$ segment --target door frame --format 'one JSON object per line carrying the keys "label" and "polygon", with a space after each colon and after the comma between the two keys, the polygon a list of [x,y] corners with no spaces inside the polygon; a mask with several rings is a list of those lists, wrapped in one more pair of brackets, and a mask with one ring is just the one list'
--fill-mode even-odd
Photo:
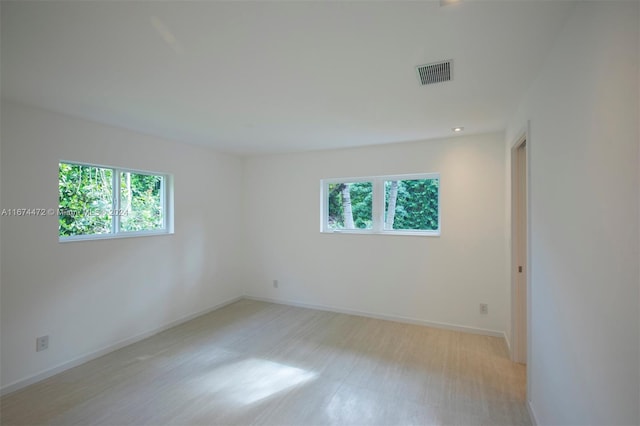
{"label": "door frame", "polygon": [[[530,247],[531,225],[530,216],[531,206],[530,178],[531,172],[531,145],[529,127],[528,122],[526,128],[521,131],[511,147],[511,236],[510,240],[511,250],[510,272],[511,314],[511,357],[513,362],[524,363],[530,362],[531,346],[531,272],[530,263],[531,251]],[[525,192],[526,207],[525,211],[526,223],[524,236],[526,255],[523,263],[519,258],[520,235],[519,226],[519,205],[520,189],[519,180],[521,176],[526,179]],[[519,158],[519,152],[520,148],[525,148],[525,173],[522,175]],[[524,269],[522,277],[526,280],[524,292],[519,284],[519,276],[518,267],[524,264]],[[526,312],[522,312],[519,306],[525,306]],[[527,379],[527,388],[531,385]],[[524,303],[520,298],[525,298]]]}

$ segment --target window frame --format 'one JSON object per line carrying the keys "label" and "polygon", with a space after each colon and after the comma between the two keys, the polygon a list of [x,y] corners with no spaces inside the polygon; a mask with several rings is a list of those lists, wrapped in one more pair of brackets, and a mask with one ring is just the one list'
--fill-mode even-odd
{"label": "window frame", "polygon": [[58,227],[58,239],[60,243],[97,240],[126,238],[161,235],[168,235],[174,233],[173,222],[173,175],[167,173],[144,170],[111,166],[82,162],[63,160],[58,160],[58,175],[61,163],[78,166],[107,169],[112,171],[112,211],[116,212],[120,209],[121,203],[121,187],[120,182],[122,173],[129,173],[156,176],[162,177],[162,187],[160,191],[160,195],[163,214],[162,228],[157,229],[133,231],[120,231],[120,215],[111,214],[111,233],[64,236],[59,235],[60,230]]}
{"label": "window frame", "polygon": [[[433,173],[421,173],[369,176],[354,177],[348,178],[335,178],[321,179],[320,184],[320,232],[332,234],[362,234],[385,235],[428,236],[440,237],[442,225],[441,186],[441,177],[440,173],[435,172]],[[439,181],[438,192],[438,230],[389,230],[384,228],[385,218],[385,182],[395,180],[423,180],[426,179],[436,179]],[[330,184],[349,183],[358,183],[361,182],[372,182],[372,229],[330,229],[328,224],[329,210],[328,196]]]}

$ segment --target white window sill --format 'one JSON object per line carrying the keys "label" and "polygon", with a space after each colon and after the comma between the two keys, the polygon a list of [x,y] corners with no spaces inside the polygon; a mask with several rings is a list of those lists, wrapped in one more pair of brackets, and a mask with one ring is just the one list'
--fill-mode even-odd
{"label": "white window sill", "polygon": [[105,234],[87,235],[83,235],[63,237],[59,237],[59,243],[66,243],[86,241],[93,241],[117,239],[128,238],[144,237],[168,235],[172,235],[175,233],[164,230],[160,230],[158,231],[127,232],[116,234]]}
{"label": "white window sill", "polygon": [[360,229],[361,230],[333,230],[321,231],[321,233],[330,234],[350,234],[373,235],[379,235],[402,236],[417,236],[436,237],[440,237],[440,231],[417,231],[405,230],[383,231],[375,232],[377,231]]}

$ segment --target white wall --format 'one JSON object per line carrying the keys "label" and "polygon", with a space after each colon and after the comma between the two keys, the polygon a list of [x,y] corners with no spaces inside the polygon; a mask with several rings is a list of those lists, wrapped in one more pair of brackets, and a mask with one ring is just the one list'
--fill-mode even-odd
{"label": "white wall", "polygon": [[530,120],[529,153],[530,157],[531,285],[532,320],[530,325],[529,400],[539,422],[545,425],[574,424],[639,424],[640,379],[639,374],[639,257],[638,92],[638,2],[579,2],[540,73],[509,125],[506,139],[510,147],[522,127]]}
{"label": "white wall", "polygon": [[[2,234],[2,230],[3,220],[0,214],[0,333],[1,331],[1,322],[3,317],[2,308],[2,246],[1,240]],[[1,170],[2,158],[2,147],[1,126],[2,106],[0,101],[0,212],[2,211],[3,205],[3,201],[2,176]],[[2,352],[1,333],[0,336],[0,389],[2,389],[1,379],[2,375],[1,371],[2,359]]]}
{"label": "white wall", "polygon": [[[57,217],[2,217],[1,358],[1,375],[3,387],[123,340],[160,327],[186,316],[205,310],[242,294],[237,268],[241,253],[236,231],[240,228],[242,166],[240,158],[216,153],[209,149],[170,142],[41,110],[2,102],[1,145],[2,206],[6,208],[57,208],[57,172],[60,159],[173,173],[175,181],[175,235],[82,242],[58,243]],[[50,334],[50,348],[46,351],[35,353],[35,337]]]}
{"label": "white wall", "polygon": [[[252,296],[411,319],[504,332],[508,313],[506,290],[504,189],[505,185],[504,134],[490,134],[414,143],[405,143],[355,149],[254,157],[248,158],[245,165],[245,228],[247,232],[245,275],[247,294]],[[440,172],[441,178],[442,236],[438,237],[326,234],[319,233],[320,179],[328,178],[411,173]],[[480,302],[489,303],[489,315],[479,315]],[[271,282],[279,279],[279,289],[274,289]]]}

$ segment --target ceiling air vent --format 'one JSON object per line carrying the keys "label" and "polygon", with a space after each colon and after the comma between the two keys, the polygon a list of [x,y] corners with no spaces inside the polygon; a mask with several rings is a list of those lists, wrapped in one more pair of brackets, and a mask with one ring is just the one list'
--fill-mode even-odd
{"label": "ceiling air vent", "polygon": [[451,80],[451,72],[452,64],[450,60],[418,66],[416,68],[421,85],[425,85],[443,82]]}

